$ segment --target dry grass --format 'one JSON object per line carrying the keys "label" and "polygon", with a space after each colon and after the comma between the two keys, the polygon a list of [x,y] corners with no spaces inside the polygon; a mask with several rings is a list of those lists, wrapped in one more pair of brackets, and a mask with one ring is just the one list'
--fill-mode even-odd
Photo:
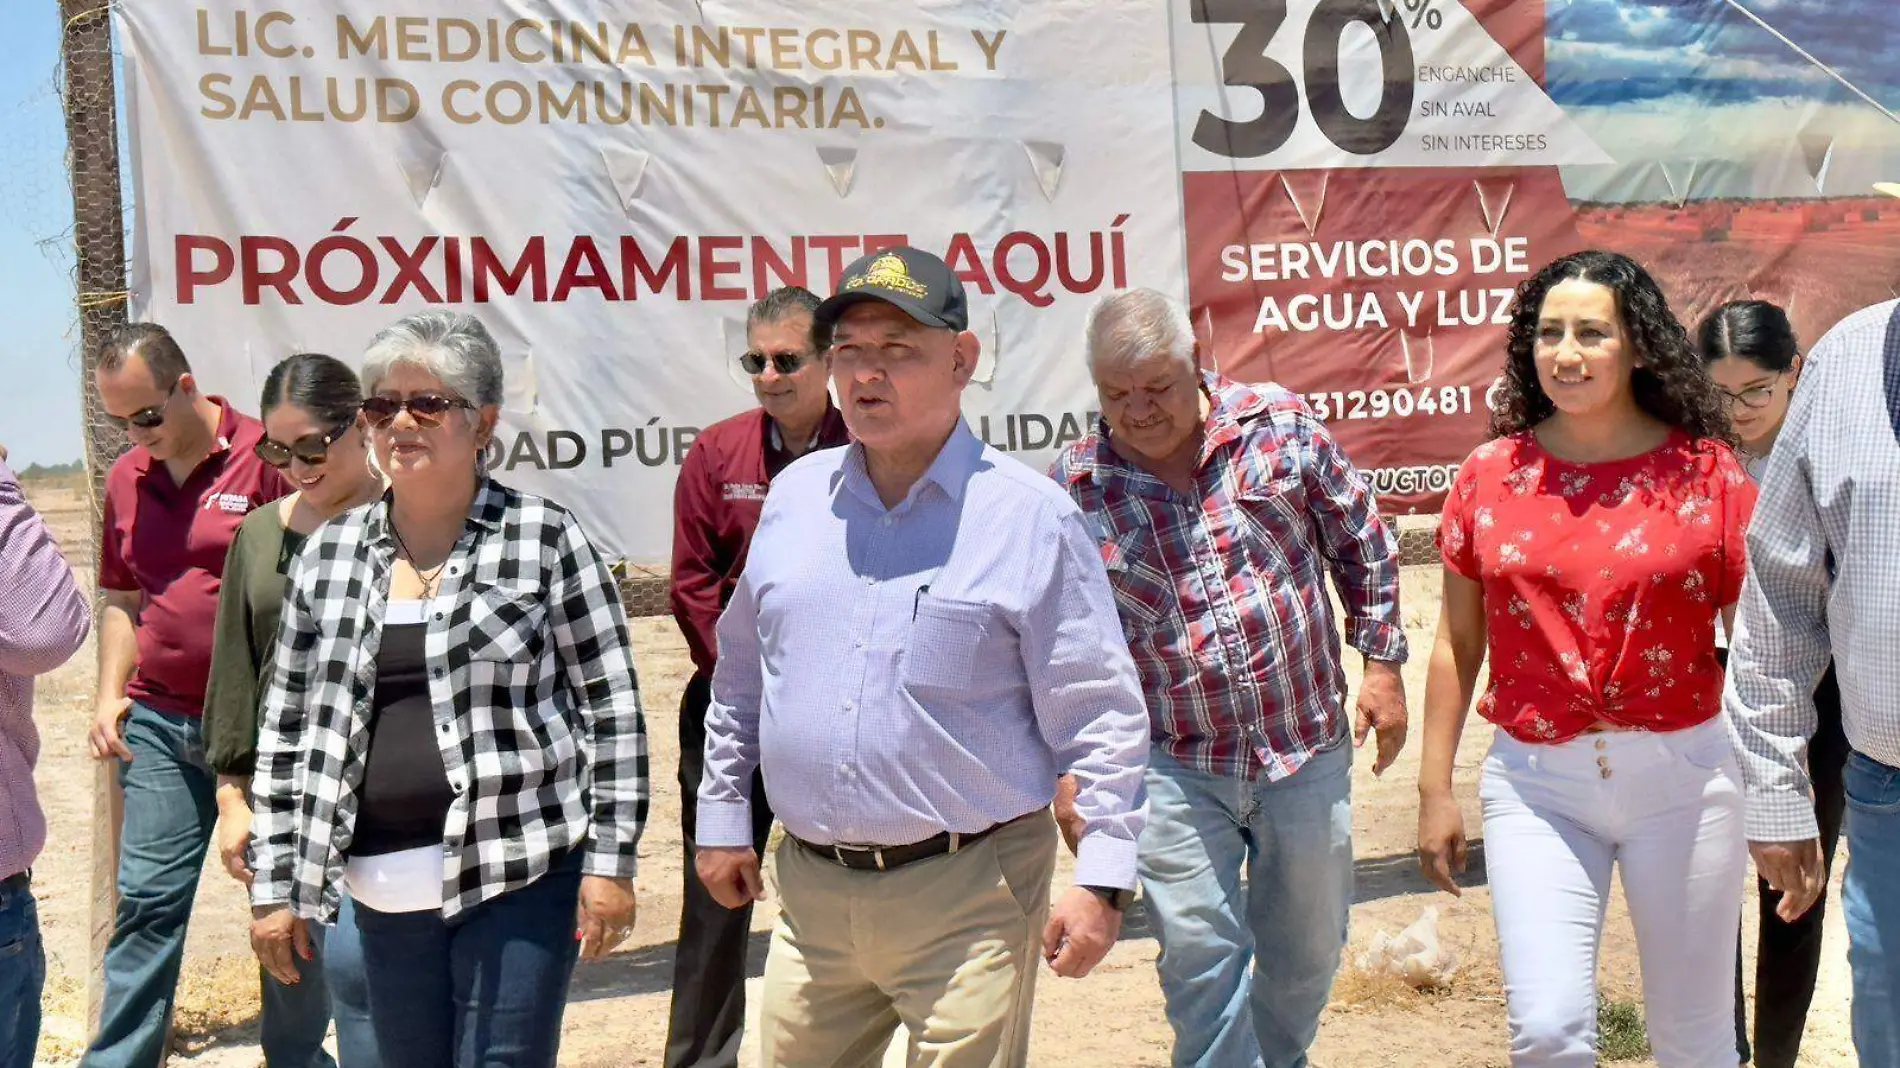
{"label": "dry grass", "polygon": [[225,955],[209,960],[191,960],[183,972],[175,1015],[175,1032],[180,1041],[191,1043],[256,1023],[261,1012],[259,966],[255,955],[245,953]]}
{"label": "dry grass", "polygon": [[1415,987],[1405,978],[1384,969],[1364,967],[1368,946],[1359,944],[1348,946],[1336,978],[1328,1009],[1331,1013],[1390,1009],[1413,1010],[1454,1002],[1502,1004],[1503,983],[1494,948],[1479,936],[1459,930],[1456,912],[1447,911],[1436,933],[1441,945],[1450,953],[1454,968],[1437,986]]}
{"label": "dry grass", "polygon": [[1391,1009],[1417,1010],[1431,1007],[1454,995],[1458,984],[1442,989],[1417,990],[1402,978],[1389,972],[1363,969],[1349,961],[1342,966],[1335,980],[1328,1010],[1332,1012],[1345,1012]]}
{"label": "dry grass", "polygon": [[42,999],[43,1023],[36,1051],[35,1065],[50,1065],[76,1063],[85,1051],[88,1042],[84,1022],[87,1016],[87,1000],[83,982],[75,977],[54,971],[49,960],[49,970]]}
{"label": "dry grass", "polygon": [[[257,965],[253,955],[226,955],[210,960],[188,959],[181,977],[179,998],[175,1010],[174,1046],[181,1052],[194,1053],[216,1042],[233,1039],[255,1027],[261,1011]],[[34,1063],[48,1068],[76,1064],[86,1051],[88,1003],[83,981],[50,963],[42,1001],[44,1021]]]}

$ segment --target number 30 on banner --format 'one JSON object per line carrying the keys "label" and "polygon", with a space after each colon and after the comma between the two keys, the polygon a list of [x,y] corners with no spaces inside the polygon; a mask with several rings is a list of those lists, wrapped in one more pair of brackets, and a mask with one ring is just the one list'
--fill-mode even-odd
{"label": "number 30 on banner", "polygon": [[[1404,18],[1395,11],[1388,19],[1378,0],[1317,0],[1306,26],[1302,50],[1305,95],[1317,127],[1336,148],[1358,155],[1375,155],[1392,146],[1405,131],[1414,100],[1414,54]],[[1261,113],[1255,118],[1237,121],[1203,109],[1192,135],[1193,142],[1208,152],[1231,159],[1252,159],[1272,154],[1287,144],[1298,124],[1301,95],[1298,75],[1265,53],[1288,19],[1288,0],[1191,0],[1191,20],[1198,24],[1239,24],[1240,31],[1221,58],[1220,77],[1225,86],[1253,90],[1261,99]],[[1354,22],[1367,27],[1378,45],[1383,85],[1377,109],[1364,119],[1348,111],[1341,86],[1342,33]],[[1438,13],[1421,0],[1411,0],[1406,7],[1418,9],[1428,26],[1436,26]]]}

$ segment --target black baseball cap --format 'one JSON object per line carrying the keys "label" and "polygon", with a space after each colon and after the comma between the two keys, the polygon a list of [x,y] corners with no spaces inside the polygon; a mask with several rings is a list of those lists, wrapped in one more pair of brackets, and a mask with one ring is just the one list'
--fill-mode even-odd
{"label": "black baseball cap", "polygon": [[909,246],[881,250],[857,259],[842,273],[835,294],[821,303],[814,313],[814,326],[827,334],[847,307],[871,299],[891,304],[924,325],[962,331],[968,328],[968,309],[964,286],[943,260],[932,254]]}

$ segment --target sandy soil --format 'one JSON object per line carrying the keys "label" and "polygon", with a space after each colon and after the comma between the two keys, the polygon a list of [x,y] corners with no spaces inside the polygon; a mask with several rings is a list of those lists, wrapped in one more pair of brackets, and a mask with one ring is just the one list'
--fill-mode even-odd
{"label": "sandy soil", "polygon": [[[1448,991],[1426,996],[1351,969],[1342,974],[1312,1057],[1323,1068],[1433,1065],[1448,1068],[1490,1068],[1508,1063],[1494,932],[1480,866],[1461,900],[1430,891],[1418,876],[1414,858],[1416,742],[1392,771],[1375,780],[1365,760],[1355,770],[1355,847],[1359,880],[1348,958],[1363,950],[1380,931],[1396,933],[1433,904],[1441,910],[1440,936],[1459,955],[1460,967]],[[670,620],[649,617],[633,623],[651,740],[654,800],[641,855],[640,918],[634,939],[608,960],[580,968],[573,986],[561,1063],[579,1068],[660,1064],[681,887],[675,711],[689,668],[684,646]],[[83,744],[92,684],[91,648],[40,683],[37,714],[46,742],[36,778],[51,822],[51,841],[35,872],[49,956],[48,1016],[39,1064],[72,1065],[84,1041],[90,817],[94,773]],[[1137,912],[1107,962],[1088,980],[1040,979],[1032,1048],[1032,1063],[1114,1066],[1166,1066],[1171,1040],[1153,970],[1156,945]],[[190,936],[176,1063],[211,1068],[246,1068],[263,1063],[256,1042],[256,990],[242,889],[213,865],[206,866]],[[1847,974],[1837,906],[1802,1063],[1816,1068],[1851,1065]],[[1409,569],[1405,577],[1406,621],[1415,656],[1405,675],[1415,715],[1422,695],[1424,662],[1437,613],[1437,576],[1431,569]],[[1640,999],[1640,984],[1629,922],[1619,899],[1612,907],[1600,974],[1605,993],[1619,1000]],[[87,580],[84,500],[70,484],[31,491]],[[1481,726],[1469,731],[1459,756],[1459,786],[1473,833],[1478,829],[1474,779],[1489,736]],[[772,908],[756,910],[752,988],[756,996]],[[744,1063],[758,1063],[749,1043]]]}

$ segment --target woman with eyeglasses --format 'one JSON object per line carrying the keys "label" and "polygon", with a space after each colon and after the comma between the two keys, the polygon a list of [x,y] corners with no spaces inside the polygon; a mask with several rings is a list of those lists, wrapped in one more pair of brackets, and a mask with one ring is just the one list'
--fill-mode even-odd
{"label": "woman with eyeglasses", "polygon": [[570,512],[490,480],[481,462],[503,400],[503,369],[496,343],[477,318],[434,310],[401,319],[373,338],[362,369],[370,447],[389,488],[379,499],[319,527],[294,561],[263,707],[254,789],[253,947],[270,973],[286,979],[308,941],[309,924],[330,921],[345,894],[354,902],[375,1043],[383,1063],[411,1068],[553,1068],[569,981],[577,958],[602,956],[630,933],[635,911],[633,876],[648,797],[645,734],[626,622],[614,579]]}
{"label": "woman with eyeglasses", "polygon": [[[311,532],[334,516],[372,500],[382,489],[382,478],[370,467],[360,412],[362,397],[356,374],[344,363],[327,355],[305,353],[281,361],[267,374],[259,407],[265,434],[253,448],[258,458],[283,473],[295,488],[290,495],[253,511],[241,525],[226,555],[203,718],[206,759],[218,776],[216,844],[225,870],[244,884],[252,881],[247,854],[251,830],[250,788],[255,762],[263,675],[277,638],[288,567]],[[265,972],[261,989],[272,1014],[281,1019],[300,1018],[311,1024],[287,1033],[323,1035],[326,1017],[335,1017],[342,1068],[377,1065],[351,908],[346,899],[333,928],[312,928],[309,945],[282,979]],[[308,1068],[315,1050],[269,1048],[264,1057],[271,1067]]]}
{"label": "woman with eyeglasses", "polygon": [[1749,300],[1724,303],[1705,318],[1698,328],[1699,351],[1706,371],[1727,400],[1729,414],[1751,476],[1758,480],[1786,414],[1803,363],[1790,322],[1781,308],[1767,301]]}
{"label": "woman with eyeglasses", "polygon": [[[1717,307],[1699,326],[1699,350],[1707,372],[1723,392],[1752,477],[1760,480],[1789,406],[1804,361],[1785,311],[1770,302],[1748,299]],[[1795,1064],[1818,977],[1826,895],[1791,923],[1779,915],[1783,895],[1758,878],[1760,920],[1755,975],[1756,998],[1753,1062],[1762,1068],[1791,1068]],[[1845,811],[1844,772],[1849,752],[1835,670],[1831,661],[1813,695],[1819,723],[1807,751],[1825,864],[1831,866]],[[1735,1014],[1738,1049],[1745,1061],[1750,1057],[1741,956],[1738,949]],[[1726,650],[1717,650],[1726,667]]]}

